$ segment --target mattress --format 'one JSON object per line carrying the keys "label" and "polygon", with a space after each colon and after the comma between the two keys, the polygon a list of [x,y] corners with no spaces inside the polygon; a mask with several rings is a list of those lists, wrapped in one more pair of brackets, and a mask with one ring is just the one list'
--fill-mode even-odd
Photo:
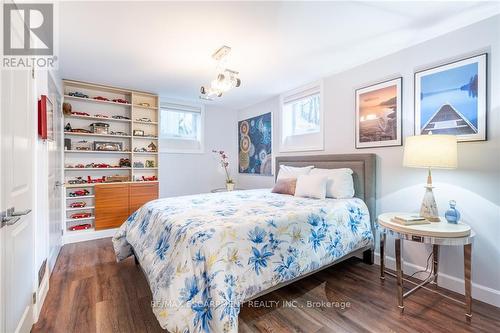
{"label": "mattress", "polygon": [[321,268],[350,253],[373,243],[373,238],[368,210],[364,202],[357,198],[337,200],[333,199],[317,200],[272,193],[266,189],[166,198],[149,202],[129,217],[112,239],[118,262],[135,253],[145,273],[153,294],[153,311],[162,327],[173,332],[237,332],[240,304],[267,289]]}

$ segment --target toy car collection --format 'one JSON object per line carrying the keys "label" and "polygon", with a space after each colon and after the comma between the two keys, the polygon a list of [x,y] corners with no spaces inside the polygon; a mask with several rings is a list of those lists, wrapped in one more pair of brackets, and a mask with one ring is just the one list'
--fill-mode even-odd
{"label": "toy car collection", "polygon": [[68,180],[68,183],[71,184],[85,184],[88,182],[81,177],[77,177],[74,179]]}
{"label": "toy car collection", "polygon": [[89,175],[86,182],[90,184],[97,183],[103,183],[105,182],[105,178],[104,176],[100,178],[96,178],[92,179]]}
{"label": "toy car collection", "polygon": [[76,201],[78,202],[74,202],[69,205],[70,208],[82,208],[86,206],[86,202],[82,201]]}
{"label": "toy car collection", "polygon": [[116,131],[112,131],[108,134],[120,136],[128,136],[128,134],[124,132],[119,131],[115,132]]}
{"label": "toy car collection", "polygon": [[106,115],[100,114],[95,114],[94,117],[99,118],[110,118]]}
{"label": "toy car collection", "polygon": [[121,142],[96,142],[98,141],[94,142],[94,150],[97,151],[122,151],[122,148],[123,146]]}
{"label": "toy car collection", "polygon": [[73,111],[72,110],[71,115],[78,116],[89,116],[91,115],[85,112]]}
{"label": "toy car collection", "polygon": [[76,225],[69,228],[70,231],[83,230],[89,229],[93,226],[90,224],[78,224],[80,225]]}
{"label": "toy car collection", "polygon": [[145,181],[156,181],[158,180],[156,176],[146,177],[148,176],[142,176],[142,180]]}
{"label": "toy car collection", "polygon": [[71,219],[80,219],[87,218],[91,217],[91,213],[85,212],[83,213],[75,213],[70,216]]}
{"label": "toy car collection", "polygon": [[141,122],[151,122],[153,121],[149,118],[145,117],[141,118],[136,119],[136,121]]}
{"label": "toy car collection", "polygon": [[95,100],[106,101],[110,101],[109,99],[101,96],[97,96],[92,98]]}
{"label": "toy car collection", "polygon": [[75,92],[71,92],[67,94],[70,96],[82,98],[89,98],[89,96],[80,92],[76,91]]}
{"label": "toy car collection", "polygon": [[122,99],[118,98],[119,99],[114,99],[111,101],[118,103],[127,104],[131,104],[126,100]]}
{"label": "toy car collection", "polygon": [[140,161],[136,162],[134,162],[133,165],[134,168],[144,168],[144,163]]}
{"label": "toy car collection", "polygon": [[153,160],[146,160],[145,167],[148,168],[154,168],[155,166],[155,161]]}
{"label": "toy car collection", "polygon": [[82,190],[76,190],[67,194],[71,197],[76,197],[87,196],[91,193],[89,191],[85,189],[80,189]]}
{"label": "toy car collection", "polygon": [[133,133],[134,136],[145,136],[145,132],[142,130],[134,130]]}
{"label": "toy car collection", "polygon": [[143,102],[138,104],[140,106],[146,107],[150,107],[151,105],[149,103]]}
{"label": "toy car collection", "polygon": [[130,120],[130,118],[125,116],[117,115],[113,115],[112,117],[113,119],[122,120]]}

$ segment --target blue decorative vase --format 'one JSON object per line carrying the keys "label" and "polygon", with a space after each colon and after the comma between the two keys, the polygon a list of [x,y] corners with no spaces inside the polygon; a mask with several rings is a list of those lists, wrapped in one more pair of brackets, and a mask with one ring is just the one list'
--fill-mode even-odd
{"label": "blue decorative vase", "polygon": [[460,212],[455,208],[456,206],[456,201],[454,200],[450,200],[449,202],[450,208],[446,211],[445,216],[445,217],[448,222],[448,223],[457,224],[460,219]]}

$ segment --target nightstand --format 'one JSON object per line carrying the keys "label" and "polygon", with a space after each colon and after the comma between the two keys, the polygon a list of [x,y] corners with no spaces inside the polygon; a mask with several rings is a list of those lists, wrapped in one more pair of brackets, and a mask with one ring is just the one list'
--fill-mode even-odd
{"label": "nightstand", "polygon": [[[463,246],[464,256],[464,268],[465,302],[466,318],[469,323],[472,316],[471,308],[472,304],[471,289],[471,262],[472,242],[475,234],[470,227],[466,223],[450,224],[441,216],[441,222],[432,222],[428,224],[406,226],[392,221],[393,217],[402,213],[386,213],[378,216],[377,225],[380,232],[380,277],[383,282],[386,274],[396,277],[398,286],[397,290],[398,306],[403,313],[404,309],[403,300],[419,289],[423,288],[432,292],[443,295],[437,290],[426,288],[425,286],[430,283],[437,286],[439,248],[441,245],[450,246]],[[401,249],[403,240],[405,240],[433,245],[431,275],[426,279],[420,283],[416,283],[403,277],[403,271],[401,261]],[[396,274],[394,274],[385,270],[385,257],[384,250],[387,233],[395,238]],[[403,281],[415,284],[415,287],[405,292],[403,288]],[[450,298],[448,295],[443,296]]]}

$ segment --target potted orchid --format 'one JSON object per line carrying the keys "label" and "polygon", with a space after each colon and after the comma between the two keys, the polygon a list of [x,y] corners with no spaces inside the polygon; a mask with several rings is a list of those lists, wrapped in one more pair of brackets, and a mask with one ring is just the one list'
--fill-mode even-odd
{"label": "potted orchid", "polygon": [[224,169],[226,177],[226,187],[227,191],[233,191],[235,185],[233,180],[230,176],[228,168],[229,166],[228,158],[227,154],[223,151],[212,150],[212,152],[218,154],[220,160],[220,164]]}

